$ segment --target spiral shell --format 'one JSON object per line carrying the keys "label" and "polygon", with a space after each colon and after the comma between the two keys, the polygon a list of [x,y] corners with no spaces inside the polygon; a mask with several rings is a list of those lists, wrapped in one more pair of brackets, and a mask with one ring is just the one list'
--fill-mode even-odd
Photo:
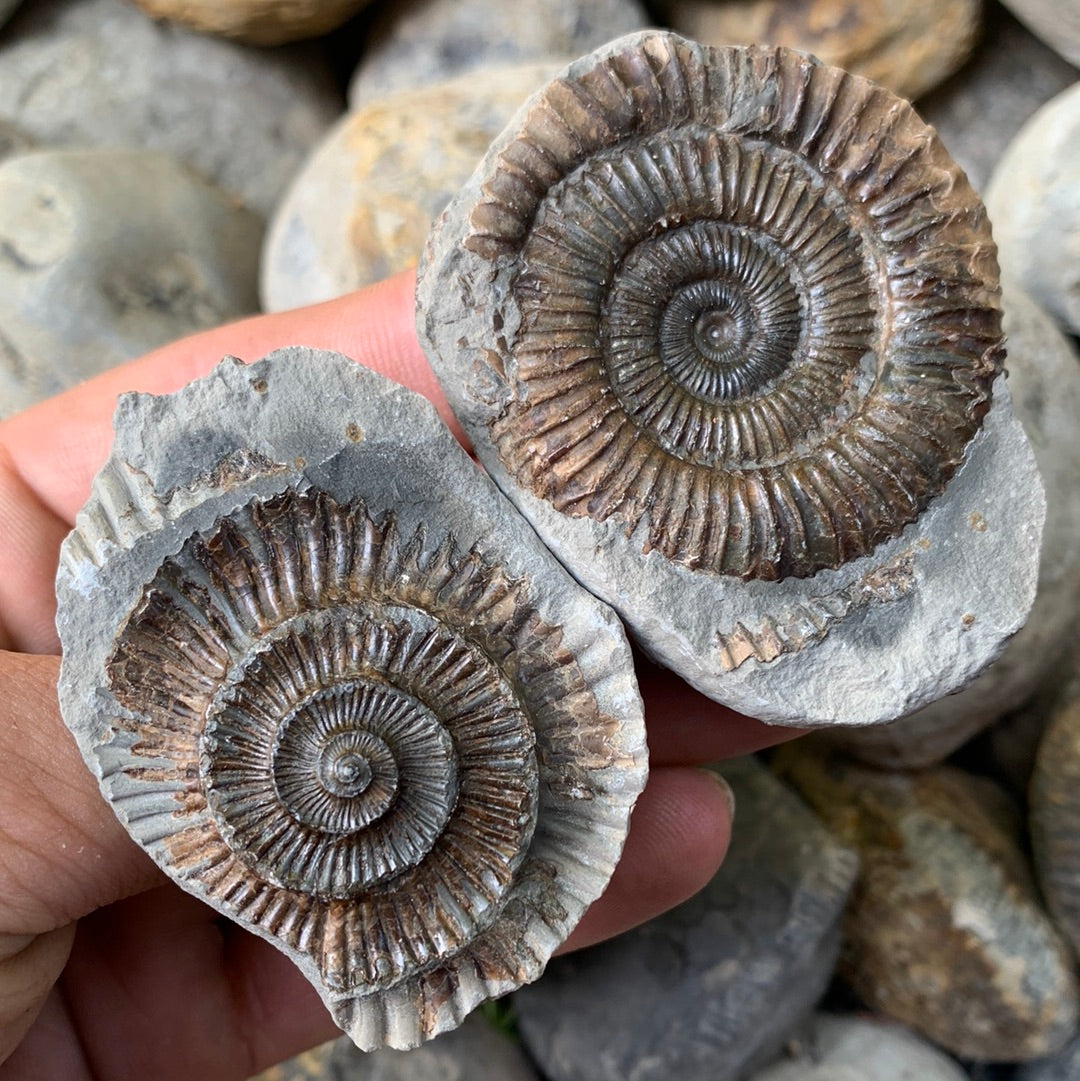
{"label": "spiral shell", "polygon": [[487,462],[565,516],[612,523],[679,567],[748,579],[802,578],[866,555],[915,520],[955,473],[986,412],[1003,357],[995,253],[983,207],[936,137],[907,103],[874,84],[785,49],[707,47],[652,31],[620,40],[577,63],[533,98],[494,147],[430,241],[419,291],[421,337],[448,384],[464,364],[470,381],[465,393],[447,388]]}
{"label": "spiral shell", "polygon": [[[314,980],[341,1025],[361,1047],[410,1046],[457,1023],[477,1002],[533,979],[610,876],[644,772],[644,744],[628,649],[613,617],[574,586],[441,428],[430,409],[345,360],[314,353],[288,367],[225,368],[174,407],[181,426],[208,409],[226,410],[239,385],[245,403],[178,489],[168,476],[186,430],[166,428],[159,459],[149,468],[112,461],[66,553],[61,578],[65,713],[128,829],[181,885],[288,952]],[[85,607],[87,575],[103,647],[79,645],[85,617],[72,610],[71,589]],[[292,397],[290,420],[260,412],[256,431],[243,436],[249,403],[261,397],[270,405]],[[79,711],[88,696],[79,680],[98,680],[96,721]],[[278,443],[273,454],[228,446],[237,437]],[[394,428],[399,423],[430,445],[410,453]],[[146,418],[120,431],[130,449]],[[118,627],[102,635],[111,608],[124,611]],[[125,525],[134,517],[159,522],[146,531]],[[132,480],[150,475],[153,499]],[[340,429],[329,453],[327,427]]]}

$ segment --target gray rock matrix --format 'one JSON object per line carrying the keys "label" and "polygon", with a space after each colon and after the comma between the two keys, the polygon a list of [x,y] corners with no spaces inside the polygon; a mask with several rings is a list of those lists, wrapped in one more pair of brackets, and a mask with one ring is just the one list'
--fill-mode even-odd
{"label": "gray rock matrix", "polygon": [[257,279],[262,220],[188,169],[157,152],[93,149],[35,152],[0,162],[0,415],[7,415],[117,364],[183,336],[258,310]]}
{"label": "gray rock matrix", "polygon": [[400,0],[386,7],[384,16],[372,29],[365,54],[355,72],[349,90],[350,107],[354,109],[395,92],[441,81],[474,68],[580,55],[620,35],[648,25],[650,20],[639,0],[532,0],[527,4],[497,0]]}
{"label": "gray rock matrix", "polygon": [[341,110],[341,101],[326,62],[318,51],[303,45],[266,52],[152,20],[134,6],[114,0],[36,0],[21,9],[0,35],[0,113],[41,146],[104,146],[152,149],[172,154],[266,217],[310,148]]}
{"label": "gray rock matrix", "polygon": [[841,915],[856,872],[856,856],[829,835],[802,801],[752,759],[729,761],[719,770],[734,789],[737,811],[731,846],[721,870],[699,894],[672,911],[607,943],[553,961],[541,981],[515,994],[513,1001],[523,1041],[550,1081],[731,1081],[774,1055],[825,989],[839,948]]}
{"label": "gray rock matrix", "polygon": [[1059,331],[1053,320],[1021,289],[1006,277],[1003,294],[1004,326],[1008,340],[1007,373],[1015,414],[1022,424],[1035,455],[1046,494],[1047,511],[1041,546],[1037,595],[1026,624],[1009,642],[1000,657],[970,685],[886,726],[831,730],[829,739],[867,763],[888,768],[920,768],[943,760],[971,736],[1020,706],[1045,685],[1061,678],[1063,655],[1072,642],[1080,607],[1080,445],[1075,433],[1080,429],[1080,356],[1071,340]]}

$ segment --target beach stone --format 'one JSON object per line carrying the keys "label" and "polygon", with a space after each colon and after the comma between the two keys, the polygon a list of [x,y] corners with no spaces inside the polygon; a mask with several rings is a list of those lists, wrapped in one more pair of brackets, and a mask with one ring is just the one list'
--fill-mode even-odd
{"label": "beach stone", "polygon": [[409,1051],[384,1050],[368,1053],[361,1052],[347,1039],[341,1038],[266,1071],[251,1081],[539,1081],[538,1076],[517,1044],[500,1032],[482,1016],[475,1014],[467,1018],[460,1028],[443,1034],[419,1048]]}
{"label": "beach stone", "polygon": [[752,758],[725,763],[719,770],[732,786],[738,809],[731,845],[722,869],[698,895],[668,913],[607,943],[553,960],[541,981],[516,993],[512,1000],[524,1044],[549,1081],[670,1081],[730,1081],[776,1054],[789,1034],[807,1014],[827,986],[839,941],[838,924],[856,868],[853,853],[826,833],[802,802]]}
{"label": "beach stone", "polygon": [[218,34],[260,46],[272,46],[329,33],[341,25],[367,4],[370,0],[278,0],[269,4],[264,0],[132,0],[149,16],[178,22],[201,32]]}
{"label": "beach stone", "polygon": [[257,310],[257,261],[262,232],[261,220],[186,168],[163,155],[139,150],[39,151],[0,162],[0,414],[14,412],[112,366],[182,336]]}
{"label": "beach stone", "polygon": [[1068,332],[1080,334],[1080,81],[1039,109],[1012,141],[995,170],[986,193],[986,206],[991,219],[1002,265]]}
{"label": "beach stone", "polygon": [[1008,643],[1000,657],[969,686],[897,721],[873,728],[835,729],[820,736],[867,763],[887,768],[922,768],[941,761],[981,730],[1022,705],[1059,672],[1061,659],[1072,643],[1080,612],[1080,445],[1080,353],[1049,316],[1015,283],[1006,280],[1003,291],[1004,326],[1008,341],[1007,369],[1014,414],[1020,421],[1034,451],[1046,494],[1047,514],[1042,537],[1036,598],[1026,624]]}
{"label": "beach stone", "polygon": [[261,266],[261,293],[264,310],[272,311],[327,300],[416,265],[433,221],[465,181],[490,144],[524,100],[563,65],[550,61],[476,71],[448,82],[401,93],[347,114],[332,128],[295,179],[270,223]]}
{"label": "beach stone", "polygon": [[1041,908],[1019,842],[1019,814],[1006,793],[990,781],[947,767],[912,773],[882,772],[790,745],[779,751],[773,763],[782,777],[793,781],[841,840],[859,849],[862,869],[845,920],[845,942],[838,973],[870,1007],[911,1026],[955,1055],[981,1061],[1019,1061],[1050,1053],[1062,1047],[1077,1026],[1077,987],[1068,948]]}
{"label": "beach stone", "polygon": [[1039,882],[1051,913],[1080,957],[1080,850],[1076,844],[1080,833],[1080,669],[1074,669],[1074,680],[1051,711],[1039,745],[1029,790],[1031,836]]}
{"label": "beach stone", "polygon": [[1080,1076],[1080,1032],[1060,1052],[1055,1055],[1025,1064],[1018,1069],[1013,1081],[1076,1081]]}
{"label": "beach stone", "polygon": [[825,62],[874,80],[908,99],[917,98],[942,82],[965,62],[975,44],[980,30],[981,0],[732,0],[668,0],[667,20],[674,30],[708,44],[724,45],[767,44],[782,45],[811,53]]}
{"label": "beach stone", "polygon": [[266,217],[311,147],[341,111],[341,100],[326,58],[315,47],[297,46],[271,51],[258,50],[149,19],[132,6],[112,0],[36,0],[19,11],[0,40],[0,112],[39,145],[61,147],[105,146],[159,150],[183,161]]}
{"label": "beach stone", "polygon": [[935,128],[951,155],[964,170],[975,189],[984,192],[994,168],[1012,138],[1039,107],[1080,78],[1080,72],[997,4],[988,6],[984,36],[968,61],[955,75],[918,101],[918,112]]}
{"label": "beach stone", "polygon": [[368,34],[366,49],[348,87],[350,107],[354,109],[397,92],[443,81],[472,69],[578,56],[615,37],[649,25],[649,17],[639,0],[536,0],[526,5],[495,0],[402,0],[386,6]]}
{"label": "beach stone", "polygon": [[874,1017],[846,1016],[820,1013],[813,1016],[809,1033],[795,1040],[783,1058],[752,1075],[747,1081],[967,1081],[968,1076],[958,1064],[909,1030],[895,1023]]}
{"label": "beach stone", "polygon": [[1062,3],[1057,0],[1001,0],[1013,13],[1042,39],[1075,65],[1080,66],[1080,9],[1076,4],[1068,2]]}

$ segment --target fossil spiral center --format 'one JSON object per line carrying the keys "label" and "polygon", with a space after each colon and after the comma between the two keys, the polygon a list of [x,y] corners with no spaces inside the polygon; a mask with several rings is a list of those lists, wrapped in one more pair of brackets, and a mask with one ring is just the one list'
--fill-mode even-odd
{"label": "fossil spiral center", "polygon": [[372,777],[372,770],[370,764],[361,754],[348,752],[337,757],[325,754],[320,766],[320,782],[329,790],[342,797],[354,797],[362,793],[370,784]]}
{"label": "fossil spiral center", "polygon": [[704,311],[695,321],[693,327],[693,342],[707,358],[717,363],[728,362],[733,352],[745,337],[744,329],[734,314],[728,309],[717,308]]}

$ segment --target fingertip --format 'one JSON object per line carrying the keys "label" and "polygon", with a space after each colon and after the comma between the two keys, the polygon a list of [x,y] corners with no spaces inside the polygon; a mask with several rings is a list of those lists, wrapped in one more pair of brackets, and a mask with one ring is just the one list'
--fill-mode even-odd
{"label": "fingertip", "polygon": [[691,767],[661,767],[654,770],[635,810],[623,855],[603,896],[590,908],[559,953],[584,947],[629,929],[680,904],[704,887],[721,866],[730,842],[734,801],[726,782],[712,771]]}

